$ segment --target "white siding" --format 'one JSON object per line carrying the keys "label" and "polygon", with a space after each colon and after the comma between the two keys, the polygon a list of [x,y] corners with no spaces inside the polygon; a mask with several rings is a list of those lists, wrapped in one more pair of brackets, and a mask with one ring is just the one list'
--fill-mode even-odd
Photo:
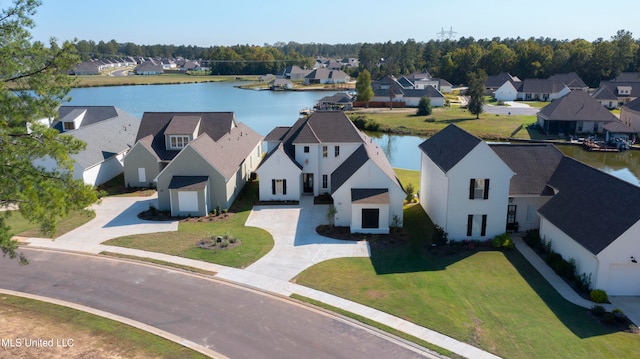
{"label": "white siding", "polygon": [[[638,222],[602,251],[597,256],[600,263],[600,271],[598,274],[598,284],[599,288],[604,289],[610,295],[640,296],[640,248],[638,240],[640,237],[640,222]],[[634,257],[638,263],[633,263],[630,257]]]}
{"label": "white siding", "polygon": [[501,101],[512,101],[516,100],[517,96],[517,91],[511,83],[507,81],[495,91],[494,96],[496,100]]}
{"label": "white siding", "polygon": [[424,152],[420,151],[421,155],[421,165],[420,188],[419,198],[420,204],[431,219],[433,223],[444,228],[446,227],[447,221],[448,202],[447,195],[449,191],[449,180],[446,175]]}
{"label": "white siding", "polygon": [[592,287],[598,288],[598,259],[592,253],[576,242],[557,227],[543,217],[542,216],[540,227],[540,236],[547,241],[551,241],[552,250],[562,255],[565,260],[572,258],[576,261],[576,269],[578,274],[584,273],[587,275],[591,274]]}
{"label": "white siding", "polygon": [[514,197],[512,202],[509,202],[509,205],[516,205],[516,220],[519,225],[519,231],[523,231],[540,228],[540,217],[537,213],[538,209],[548,201],[552,197]]}
{"label": "white siding", "polygon": [[[302,192],[301,187],[301,172],[300,168],[296,166],[286,154],[281,151],[278,151],[270,156],[257,170],[259,178],[259,198],[263,201],[286,200],[298,201]],[[272,193],[272,179],[282,179],[286,180],[286,194],[280,195]]]}

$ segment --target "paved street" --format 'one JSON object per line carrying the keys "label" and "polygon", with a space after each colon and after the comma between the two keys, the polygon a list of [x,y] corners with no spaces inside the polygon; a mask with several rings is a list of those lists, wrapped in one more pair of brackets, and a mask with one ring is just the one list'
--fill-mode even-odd
{"label": "paved street", "polygon": [[0,272],[12,274],[0,276],[0,287],[59,299],[87,306],[129,318],[177,335],[232,358],[420,358],[428,356],[414,347],[388,340],[386,336],[324,313],[269,295],[222,282],[171,270],[112,259],[56,252],[24,249],[31,263],[20,267],[15,260],[0,257]]}

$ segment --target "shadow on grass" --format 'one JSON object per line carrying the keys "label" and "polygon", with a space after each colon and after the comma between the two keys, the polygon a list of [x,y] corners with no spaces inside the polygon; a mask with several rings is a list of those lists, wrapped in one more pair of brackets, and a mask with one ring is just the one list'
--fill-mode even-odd
{"label": "shadow on grass", "polygon": [[404,209],[404,227],[409,233],[408,239],[396,238],[378,238],[374,237],[369,240],[371,257],[371,261],[377,274],[405,273],[443,270],[452,264],[462,260],[477,253],[478,249],[468,248],[461,250],[448,250],[444,247],[432,248],[432,238],[435,226],[419,204],[414,204]]}
{"label": "shadow on grass", "polygon": [[471,118],[464,118],[450,119],[439,121],[438,122],[446,123],[448,124],[464,122],[469,121],[474,121],[478,119],[474,117],[469,117]]}
{"label": "shadow on grass", "polygon": [[517,250],[505,252],[505,256],[522,277],[539,296],[545,303],[548,307],[567,328],[581,339],[610,334],[618,332],[615,328],[606,326],[590,315],[588,309],[572,304],[563,298]]}

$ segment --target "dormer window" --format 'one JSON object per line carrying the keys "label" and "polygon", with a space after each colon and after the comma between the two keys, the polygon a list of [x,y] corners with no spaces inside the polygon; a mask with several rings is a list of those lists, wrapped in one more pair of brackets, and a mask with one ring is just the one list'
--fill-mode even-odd
{"label": "dormer window", "polygon": [[190,140],[189,136],[181,135],[173,135],[169,136],[169,145],[170,149],[181,149],[185,147],[189,142]]}
{"label": "dormer window", "polygon": [[68,131],[75,130],[75,123],[73,122],[63,122],[63,127],[64,131]]}

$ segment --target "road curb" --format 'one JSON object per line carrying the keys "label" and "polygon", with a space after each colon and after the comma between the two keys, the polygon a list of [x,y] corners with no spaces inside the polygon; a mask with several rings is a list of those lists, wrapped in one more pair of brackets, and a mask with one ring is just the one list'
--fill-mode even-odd
{"label": "road curb", "polygon": [[74,303],[56,299],[27,293],[4,289],[0,288],[0,294],[8,295],[30,299],[53,304],[73,309],[119,322],[155,335],[163,338],[212,358],[219,359],[229,359],[229,358],[217,352],[181,337],[157,328],[137,321],[108,312]]}

